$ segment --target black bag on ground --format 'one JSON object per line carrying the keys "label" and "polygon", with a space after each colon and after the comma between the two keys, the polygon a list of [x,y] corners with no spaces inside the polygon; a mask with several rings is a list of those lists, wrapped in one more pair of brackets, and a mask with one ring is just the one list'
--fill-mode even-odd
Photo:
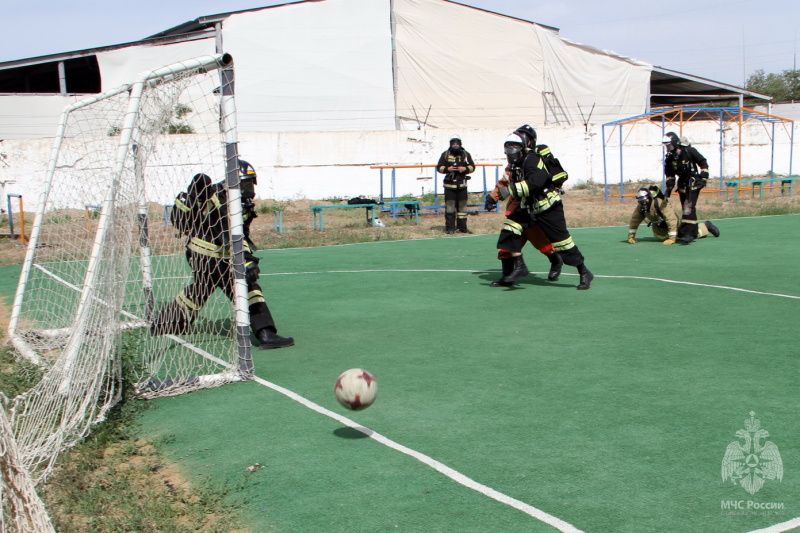
{"label": "black bag on ground", "polygon": [[379,203],[375,200],[370,198],[366,198],[362,196],[352,198],[347,201],[348,205],[365,205],[375,204]]}

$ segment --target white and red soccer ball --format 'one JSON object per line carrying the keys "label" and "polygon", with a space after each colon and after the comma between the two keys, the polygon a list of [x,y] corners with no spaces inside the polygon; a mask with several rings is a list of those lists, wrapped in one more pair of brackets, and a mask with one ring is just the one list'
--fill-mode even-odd
{"label": "white and red soccer ball", "polygon": [[358,368],[354,368],[345,371],[337,378],[334,390],[336,398],[342,406],[348,409],[356,411],[365,409],[371,405],[376,398],[378,387],[377,382],[372,374],[363,369]]}

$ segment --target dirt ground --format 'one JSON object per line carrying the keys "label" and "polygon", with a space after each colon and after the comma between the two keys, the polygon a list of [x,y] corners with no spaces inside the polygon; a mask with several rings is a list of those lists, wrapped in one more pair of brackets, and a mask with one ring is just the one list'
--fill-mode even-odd
{"label": "dirt ground", "polygon": [[[410,216],[392,217],[390,213],[376,213],[386,227],[367,227],[364,209],[326,209],[324,213],[324,233],[314,229],[314,218],[310,206],[333,204],[329,201],[302,199],[281,202],[269,200],[257,202],[258,215],[251,227],[251,237],[259,249],[304,247],[384,240],[427,238],[444,235],[444,209],[435,214],[430,210],[421,210],[418,226]],[[617,186],[610,189],[607,202],[602,186],[591,184],[568,190],[563,197],[568,227],[625,226],[635,206],[635,198],[627,197],[621,203]],[[779,188],[770,190],[765,189],[763,199],[754,191],[741,191],[737,202],[716,190],[704,190],[698,205],[698,213],[702,221],[734,217],[800,212],[800,194],[781,196]],[[505,217],[501,212],[473,212],[468,218],[468,229],[477,234],[497,234]],[[163,243],[153,253],[183,253],[183,240],[177,237],[173,229],[157,223],[150,223],[150,230],[168,238],[152,240]],[[26,249],[19,242],[0,235],[0,265],[19,264],[23,262]],[[483,205],[482,194],[470,194],[470,205]],[[625,194],[634,194],[643,183],[626,184]],[[26,230],[32,227],[33,213],[26,213]],[[471,207],[470,211],[479,211],[482,207]],[[154,212],[159,212],[162,206],[154,206]],[[677,195],[673,195],[673,204],[678,202]],[[282,213],[282,227],[278,214]]]}
{"label": "dirt ground", "polygon": [[[444,209],[435,214],[428,210],[420,211],[419,225],[415,225],[412,216],[393,217],[387,212],[378,215],[387,227],[366,227],[365,212],[359,209],[326,209],[324,215],[324,232],[313,230],[313,217],[310,206],[330,204],[330,202],[307,200],[294,200],[283,206],[283,233],[275,231],[276,217],[273,213],[262,214],[252,223],[251,234],[260,249],[312,246],[378,240],[426,238],[444,235]],[[563,197],[568,227],[626,226],[636,205],[635,198],[627,197],[621,203],[618,189],[610,190],[608,202],[602,187],[592,186],[584,188],[568,190]],[[702,221],[733,217],[800,212],[800,195],[780,197],[780,190],[766,191],[762,200],[748,191],[742,192],[736,202],[717,191],[704,192],[697,207]],[[468,218],[468,229],[477,234],[498,234],[504,218],[501,205],[501,212],[472,212]],[[483,204],[480,194],[470,194],[470,204]],[[635,194],[641,184],[626,185],[626,194]],[[673,203],[679,203],[676,193],[672,198]],[[471,211],[479,211],[481,207],[470,207]]]}

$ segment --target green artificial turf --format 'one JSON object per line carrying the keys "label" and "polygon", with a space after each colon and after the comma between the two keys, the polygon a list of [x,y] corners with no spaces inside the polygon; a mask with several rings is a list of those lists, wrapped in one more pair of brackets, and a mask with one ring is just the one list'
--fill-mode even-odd
{"label": "green artificial turf", "polygon": [[[596,277],[590,291],[576,291],[575,268],[567,267],[558,283],[546,282],[547,260],[529,248],[524,255],[532,274],[513,289],[491,288],[488,283],[499,276],[494,236],[473,236],[260,252],[264,291],[282,334],[295,336],[296,347],[253,353],[256,375],[447,466],[481,484],[589,532],[746,532],[800,517],[800,420],[798,416],[798,372],[797,321],[800,311],[798,216],[719,220],[721,238],[705,238],[690,245],[665,246],[645,236],[637,245],[627,245],[625,227],[575,229],[572,234]],[[249,382],[159,400],[142,417],[142,434],[158,440],[189,481],[217,486],[240,504],[251,532],[529,532],[557,530],[528,514],[453,481],[435,469],[259,383]],[[782,481],[770,480],[754,495],[720,477],[726,449],[752,410],[778,447],[785,470]],[[379,381],[378,401],[366,411],[348,412],[335,401],[332,388],[339,373],[354,366],[368,369]],[[730,501],[783,504],[777,511],[734,510],[723,508]]]}

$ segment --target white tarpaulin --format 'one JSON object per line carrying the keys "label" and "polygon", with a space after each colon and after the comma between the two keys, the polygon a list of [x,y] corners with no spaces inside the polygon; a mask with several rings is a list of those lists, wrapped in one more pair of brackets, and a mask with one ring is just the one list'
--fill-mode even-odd
{"label": "white tarpaulin", "polygon": [[386,130],[395,128],[394,102],[391,61],[390,0],[330,0],[286,5],[233,15],[223,22],[223,49],[233,56],[236,69],[236,100],[240,131],[295,131]]}
{"label": "white tarpaulin", "polygon": [[418,120],[436,128],[459,127],[496,127],[519,123],[521,118],[532,123],[541,123],[543,119],[541,96],[543,85],[543,58],[534,25],[510,18],[439,0],[395,0],[397,64],[398,68],[397,113],[404,120]]}
{"label": "white tarpaulin", "polygon": [[498,127],[525,121],[535,125],[580,123],[580,108],[587,114],[594,104],[594,117],[618,118],[644,112],[648,101],[650,66],[595,49],[563,40],[554,31],[529,22],[440,0],[394,0],[398,73],[397,90],[397,113],[405,121],[424,122],[433,127]]}
{"label": "white tarpaulin", "polygon": [[[649,94],[649,84],[652,66],[647,64],[566,40],[547,30],[537,28],[542,48],[548,85],[545,89],[548,117],[562,118],[561,111],[568,124],[584,124],[591,114],[594,123],[646,113]],[[556,123],[564,123],[561,119]]]}
{"label": "white tarpaulin", "polygon": [[196,57],[215,54],[214,38],[159,46],[132,46],[96,54],[101,73],[102,90],[105,91],[135,81],[140,73]]}

